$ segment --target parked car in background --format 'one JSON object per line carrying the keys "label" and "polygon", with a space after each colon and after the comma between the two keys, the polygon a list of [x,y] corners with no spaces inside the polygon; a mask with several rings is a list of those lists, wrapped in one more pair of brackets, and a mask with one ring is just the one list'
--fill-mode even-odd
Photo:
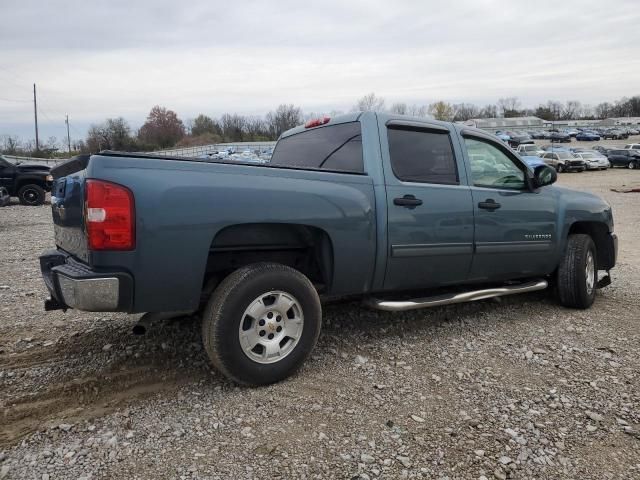
{"label": "parked car in background", "polygon": [[579,133],[575,136],[576,140],[581,141],[599,141],[601,137],[597,134],[593,132],[588,131],[584,131]]}
{"label": "parked car in background", "polygon": [[522,156],[539,156],[546,152],[538,146],[534,144],[521,144],[517,147],[516,152]]}
{"label": "parked car in background", "polygon": [[572,148],[564,145],[548,144],[541,147],[540,148],[545,151],[565,151],[570,152]]}
{"label": "parked car in background", "polygon": [[606,155],[612,167],[621,166],[626,167],[632,169],[640,168],[640,152],[630,149],[613,149],[607,151]]}
{"label": "parked car in background", "polygon": [[534,139],[548,139],[551,137],[550,136],[549,132],[543,130],[539,130],[531,133],[531,137]]}
{"label": "parked car in background", "polygon": [[50,192],[53,178],[50,173],[51,168],[47,166],[34,164],[26,164],[18,162],[14,164],[0,154],[0,187],[4,187],[10,196],[18,198],[21,204],[31,206],[36,206],[41,205],[45,202],[46,192]]}
{"label": "parked car in background", "polygon": [[581,131],[576,129],[568,129],[565,133],[572,137],[575,137],[581,133]]}
{"label": "parked car in background", "polygon": [[586,168],[586,164],[584,160],[577,158],[569,151],[556,151],[554,152],[545,152],[541,157],[547,164],[555,168],[557,172],[561,173],[563,172],[574,171],[583,172]]}
{"label": "parked car in background", "polygon": [[610,145],[604,145],[600,144],[593,147],[593,150],[597,151],[602,154],[606,156],[606,152],[610,150],[621,148],[622,147]]}
{"label": "parked car in background", "polygon": [[624,149],[640,150],[640,145],[639,143],[635,143],[633,144],[628,144],[624,146]]}
{"label": "parked car in background", "polygon": [[534,144],[534,142],[528,134],[523,132],[513,132],[509,131],[505,133],[510,137],[507,143],[514,148],[522,144]]}
{"label": "parked car in background", "polygon": [[610,167],[610,163],[606,156],[603,155],[596,151],[583,151],[581,152],[575,152],[574,156],[581,159],[585,161],[586,169],[589,170],[605,170]]}
{"label": "parked car in background", "polygon": [[552,142],[556,142],[569,143],[571,142],[571,138],[568,134],[561,132],[555,131],[550,133],[550,141]]}
{"label": "parked car in background", "polygon": [[537,167],[543,165],[547,165],[543,159],[539,156],[531,156],[525,155],[523,156],[521,155],[522,160],[533,170]]}
{"label": "parked car in background", "polygon": [[505,142],[508,142],[511,138],[508,134],[503,131],[499,130],[495,132],[495,136],[496,136],[501,140]]}
{"label": "parked car in background", "polygon": [[628,134],[627,134],[621,130],[616,129],[612,129],[606,131],[602,133],[601,137],[606,140],[607,139],[614,139],[616,140],[628,138]]}

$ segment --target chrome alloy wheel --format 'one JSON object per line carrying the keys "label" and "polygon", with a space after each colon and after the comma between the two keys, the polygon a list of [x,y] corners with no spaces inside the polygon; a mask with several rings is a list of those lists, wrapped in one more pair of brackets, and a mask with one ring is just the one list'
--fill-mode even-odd
{"label": "chrome alloy wheel", "polygon": [[242,350],[253,361],[263,364],[270,364],[280,361],[293,351],[302,336],[304,321],[303,311],[299,301],[291,294],[281,291],[271,291],[261,295],[252,301],[244,312],[239,329],[239,339]]}
{"label": "chrome alloy wheel", "polygon": [[585,272],[587,293],[590,295],[592,294],[595,284],[596,271],[595,270],[595,263],[593,253],[588,250],[585,267]]}

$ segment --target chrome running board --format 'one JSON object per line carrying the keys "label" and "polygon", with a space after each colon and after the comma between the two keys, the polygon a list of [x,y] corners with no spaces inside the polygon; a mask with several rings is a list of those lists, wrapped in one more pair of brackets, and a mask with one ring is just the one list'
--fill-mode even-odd
{"label": "chrome running board", "polygon": [[438,295],[430,297],[408,300],[382,300],[371,297],[364,300],[365,305],[375,309],[386,311],[404,311],[437,306],[468,302],[509,295],[529,292],[546,289],[549,283],[545,280],[537,280],[531,282],[515,285],[471,291],[461,293]]}

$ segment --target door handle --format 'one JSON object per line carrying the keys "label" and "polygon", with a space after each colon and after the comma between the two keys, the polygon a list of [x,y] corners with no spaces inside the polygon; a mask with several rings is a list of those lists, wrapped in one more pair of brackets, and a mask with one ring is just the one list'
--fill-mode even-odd
{"label": "door handle", "polygon": [[403,206],[409,208],[414,208],[417,206],[422,205],[422,200],[418,199],[413,195],[404,195],[404,197],[394,198],[394,204],[399,206]]}
{"label": "door handle", "polygon": [[479,202],[478,204],[478,208],[492,211],[500,208],[501,204],[496,202],[492,199],[487,199],[483,202]]}

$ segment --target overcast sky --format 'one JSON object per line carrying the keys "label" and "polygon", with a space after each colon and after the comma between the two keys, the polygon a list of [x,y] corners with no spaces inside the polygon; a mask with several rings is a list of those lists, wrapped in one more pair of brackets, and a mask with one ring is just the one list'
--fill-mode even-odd
{"label": "overcast sky", "polygon": [[83,137],[89,124],[122,115],[137,129],[153,105],[159,104],[175,110],[184,121],[201,113],[217,116],[225,112],[261,115],[281,103],[294,103],[310,113],[349,109],[357,98],[371,91],[385,98],[388,105],[397,101],[425,104],[442,99],[453,102],[495,103],[499,97],[518,96],[525,107],[551,99],[575,99],[592,104],[640,93],[640,0],[426,0],[408,1],[396,0],[234,1],[204,0],[174,1],[152,0],[126,1],[0,0],[0,134],[17,134],[26,139],[33,137],[32,83],[38,84],[41,137],[64,136],[64,114],[69,113],[73,138]]}

